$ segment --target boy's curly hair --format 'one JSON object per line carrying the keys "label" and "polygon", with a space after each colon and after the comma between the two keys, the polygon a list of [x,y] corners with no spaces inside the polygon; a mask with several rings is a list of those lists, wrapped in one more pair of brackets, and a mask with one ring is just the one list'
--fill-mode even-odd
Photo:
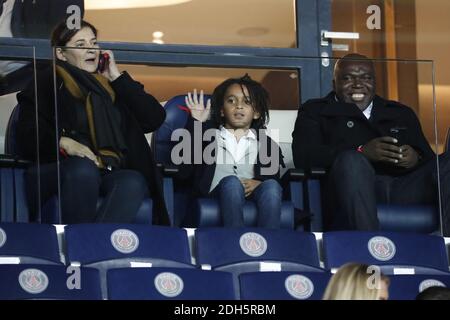
{"label": "boy's curly hair", "polygon": [[211,111],[210,118],[216,128],[225,123],[225,119],[221,115],[221,110],[223,107],[226,92],[231,85],[238,84],[241,88],[243,94],[245,86],[247,88],[249,95],[247,98],[251,103],[255,111],[256,111],[260,114],[260,118],[252,120],[251,128],[256,129],[266,128],[269,118],[270,99],[267,90],[258,82],[254,80],[246,73],[243,77],[237,78],[229,78],[215,88],[211,100]]}

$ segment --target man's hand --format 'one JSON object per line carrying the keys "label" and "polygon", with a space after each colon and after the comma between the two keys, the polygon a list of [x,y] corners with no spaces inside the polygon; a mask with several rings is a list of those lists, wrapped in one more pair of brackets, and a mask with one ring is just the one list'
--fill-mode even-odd
{"label": "man's hand", "polygon": [[66,137],[61,137],[60,140],[59,145],[68,155],[82,157],[82,158],[86,157],[91,160],[99,167],[99,163],[96,156],[90,149],[90,148],[70,138]]}
{"label": "man's hand", "polygon": [[416,150],[410,146],[408,145],[403,145],[400,147],[402,155],[402,159],[397,163],[397,166],[406,168],[408,169],[414,167],[418,164],[419,160],[419,156]]}
{"label": "man's hand", "polygon": [[399,164],[400,160],[402,160],[403,156],[401,148],[395,145],[397,143],[397,139],[387,136],[384,137],[376,138],[370,141],[362,147],[362,152],[370,161],[377,162],[385,162],[393,164]]}
{"label": "man's hand", "polygon": [[250,196],[255,189],[261,184],[261,181],[252,179],[241,179],[241,182],[244,187],[245,193],[245,197],[246,197]]}
{"label": "man's hand", "polygon": [[208,120],[210,112],[211,105],[211,101],[209,98],[208,100],[205,107],[204,98],[204,94],[202,89],[199,94],[201,95],[197,96],[197,91],[195,88],[193,93],[192,95],[190,91],[185,99],[186,106],[190,109],[192,117],[199,121],[204,122]]}

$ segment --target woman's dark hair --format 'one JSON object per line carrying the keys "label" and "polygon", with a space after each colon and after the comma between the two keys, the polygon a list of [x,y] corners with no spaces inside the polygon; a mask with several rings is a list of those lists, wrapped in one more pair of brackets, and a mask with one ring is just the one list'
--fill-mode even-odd
{"label": "woman's dark hair", "polygon": [[215,88],[211,100],[211,113],[210,118],[213,122],[215,127],[218,127],[224,124],[224,119],[221,115],[221,110],[223,107],[226,92],[231,85],[238,84],[241,88],[243,94],[245,95],[244,87],[247,88],[249,95],[247,98],[250,102],[254,109],[256,111],[260,114],[260,118],[252,120],[251,128],[256,129],[264,128],[269,119],[270,98],[266,89],[258,82],[254,80],[247,74],[240,78],[231,78],[226,80]]}
{"label": "woman's dark hair", "polygon": [[79,29],[77,28],[70,29],[67,25],[66,20],[64,20],[55,27],[52,33],[51,40],[51,45],[54,47],[62,47],[66,45],[77,32],[86,27],[90,28],[97,38],[97,29],[93,25],[86,21],[81,20]]}

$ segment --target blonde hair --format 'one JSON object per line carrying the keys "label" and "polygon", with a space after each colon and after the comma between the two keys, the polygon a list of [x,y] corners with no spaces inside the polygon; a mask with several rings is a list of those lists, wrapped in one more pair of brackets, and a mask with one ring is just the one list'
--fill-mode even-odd
{"label": "blonde hair", "polygon": [[[365,264],[355,263],[348,263],[339,268],[336,274],[333,275],[328,284],[323,297],[323,300],[378,300],[380,296],[380,291],[377,283],[373,286],[371,282],[373,274],[368,270],[369,266]],[[381,276],[379,280],[385,282],[388,286],[389,280],[385,275],[380,274]]]}

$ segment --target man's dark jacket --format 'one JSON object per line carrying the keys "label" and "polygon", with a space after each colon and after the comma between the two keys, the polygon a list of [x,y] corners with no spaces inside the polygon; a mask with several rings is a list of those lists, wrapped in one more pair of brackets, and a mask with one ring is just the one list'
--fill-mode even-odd
{"label": "man's dark jacket", "polygon": [[[323,98],[309,100],[300,107],[294,129],[292,146],[294,162],[297,168],[310,168],[315,167],[330,168],[339,153],[348,150],[356,150],[359,146],[364,145],[374,138],[385,136],[397,136],[399,140],[399,145],[410,145],[417,151],[421,158],[420,165],[433,157],[434,153],[430,147],[423,133],[418,119],[412,109],[397,102],[386,100],[378,96],[374,97],[370,120],[369,121],[355,104],[338,102],[334,91]],[[388,164],[374,163],[377,174],[401,175],[411,171]]]}

